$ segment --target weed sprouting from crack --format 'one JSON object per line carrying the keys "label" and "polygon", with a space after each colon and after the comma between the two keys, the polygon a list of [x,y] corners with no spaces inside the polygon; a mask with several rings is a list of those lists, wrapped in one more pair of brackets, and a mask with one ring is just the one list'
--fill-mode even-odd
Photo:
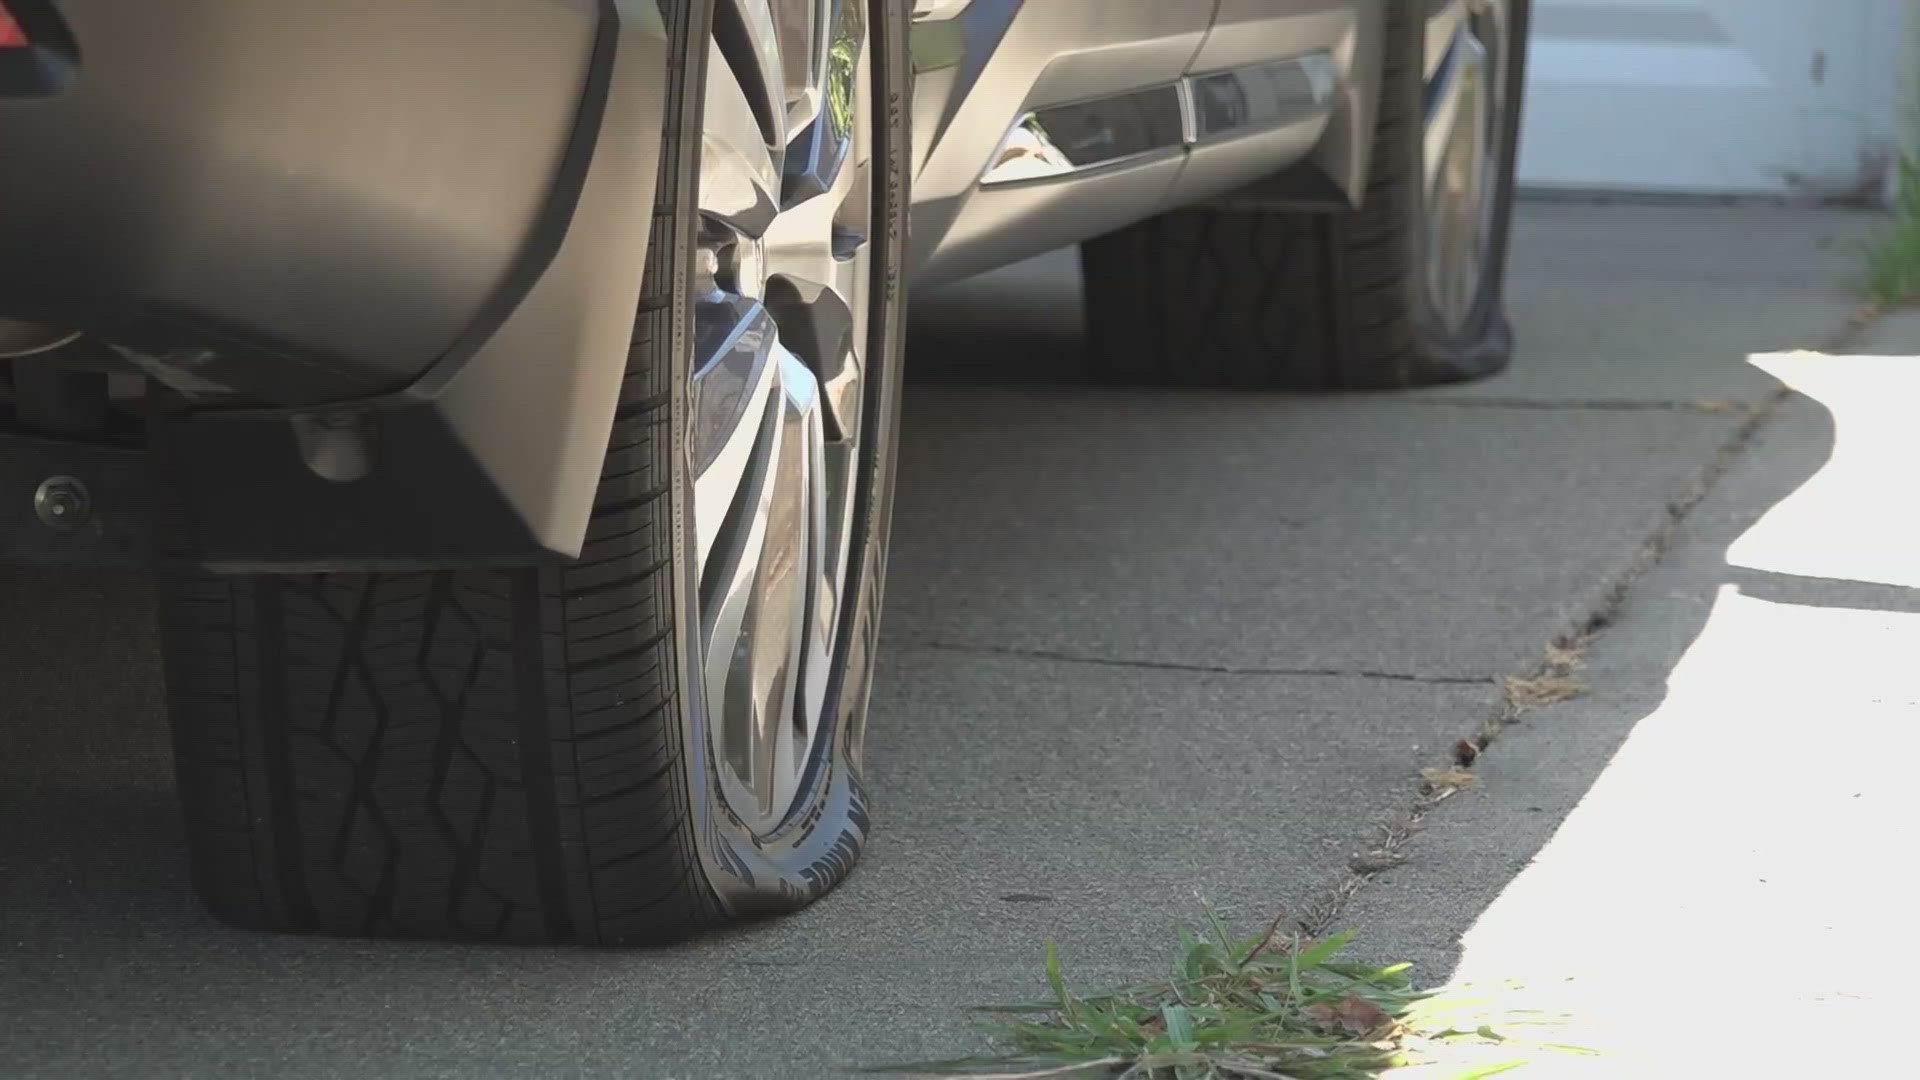
{"label": "weed sprouting from crack", "polygon": [[1438,1000],[1413,988],[1406,963],[1380,967],[1343,962],[1339,954],[1352,942],[1350,933],[1313,938],[1285,930],[1285,918],[1276,915],[1261,934],[1238,939],[1210,907],[1203,930],[1178,929],[1178,958],[1169,978],[1104,994],[1080,996],[1068,988],[1054,944],[1045,946],[1044,973],[1052,996],[1047,1000],[980,1008],[994,1018],[983,1026],[998,1051],[990,1055],[866,1071],[1017,1080],[1074,1077],[1108,1077],[1132,1080],[1366,1080],[1395,1067],[1430,1060],[1432,1047],[1467,1042],[1505,1053],[1507,1037],[1484,1025],[1470,1029],[1450,1020]]}
{"label": "weed sprouting from crack", "polygon": [[[1737,410],[1703,402],[1696,411],[1742,413],[1735,432],[1687,489],[1667,504],[1665,515],[1622,569],[1603,585],[1581,618],[1551,640],[1527,670],[1502,681],[1500,699],[1473,734],[1454,743],[1452,764],[1422,768],[1415,800],[1380,823],[1377,844],[1350,857],[1341,874],[1292,921],[1293,931],[1282,934],[1286,914],[1276,915],[1260,937],[1235,942],[1210,908],[1210,938],[1181,929],[1182,960],[1170,979],[1093,997],[1077,997],[1067,989],[1053,944],[1046,945],[1045,969],[1053,1000],[981,1009],[1000,1018],[987,1027],[1001,1051],[998,1055],[865,1071],[1018,1080],[1097,1076],[1127,1080],[1286,1080],[1363,1080],[1404,1064],[1439,1063],[1433,1051],[1476,1050],[1495,1054],[1456,1076],[1488,1077],[1530,1063],[1507,1052],[1527,1045],[1549,1053],[1591,1054],[1582,1048],[1513,1038],[1516,1028],[1543,1023],[1538,1016],[1517,1014],[1496,1027],[1483,1021],[1485,1002],[1413,989],[1406,964],[1375,968],[1336,961],[1352,935],[1326,933],[1352,896],[1371,878],[1408,862],[1404,848],[1439,802],[1481,783],[1471,768],[1501,733],[1530,713],[1579,696],[1586,688],[1578,677],[1593,641],[1615,618],[1634,583],[1664,558],[1680,526],[1791,394],[1783,388],[1757,404]],[[1885,310],[1869,303],[1853,312],[1826,351],[1839,351]]]}
{"label": "weed sprouting from crack", "polygon": [[1920,297],[1920,166],[1910,159],[1902,158],[1892,216],[1887,226],[1860,247],[1861,266],[1856,284],[1871,302],[1887,305],[1909,303]]}
{"label": "weed sprouting from crack", "polygon": [[1353,895],[1373,877],[1406,863],[1408,855],[1400,849],[1420,830],[1427,814],[1443,801],[1482,782],[1470,768],[1507,727],[1529,713],[1580,696],[1587,687],[1573,674],[1585,667],[1587,649],[1595,636],[1592,628],[1584,627],[1557,635],[1525,674],[1504,679],[1499,704],[1484,718],[1474,734],[1456,741],[1451,764],[1422,768],[1416,800],[1383,823],[1381,843],[1350,858],[1343,872],[1303,909],[1298,925],[1305,934],[1324,934]]}

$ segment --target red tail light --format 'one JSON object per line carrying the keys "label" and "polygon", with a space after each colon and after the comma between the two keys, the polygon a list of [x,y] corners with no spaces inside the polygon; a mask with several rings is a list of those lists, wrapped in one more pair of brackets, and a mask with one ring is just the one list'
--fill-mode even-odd
{"label": "red tail light", "polygon": [[0,2],[0,49],[23,48],[30,44],[26,34],[12,14],[7,9],[4,4]]}
{"label": "red tail light", "polygon": [[10,104],[12,99],[50,96],[61,92],[76,79],[79,68],[79,51],[56,6],[48,0],[0,0],[0,104]]}

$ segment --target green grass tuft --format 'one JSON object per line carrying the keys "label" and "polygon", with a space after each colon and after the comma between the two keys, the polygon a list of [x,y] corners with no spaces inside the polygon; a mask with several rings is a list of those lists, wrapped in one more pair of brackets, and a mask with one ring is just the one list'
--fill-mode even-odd
{"label": "green grass tuft", "polygon": [[1892,224],[1885,232],[1867,242],[1863,248],[1860,287],[1870,301],[1885,306],[1909,304],[1920,300],[1920,167],[1910,160],[1902,161]]}
{"label": "green grass tuft", "polygon": [[[1315,940],[1283,932],[1278,917],[1258,936],[1237,939],[1210,908],[1204,930],[1178,929],[1179,953],[1170,978],[1110,993],[1078,997],[1067,985],[1054,944],[1046,945],[1043,968],[1052,999],[980,1008],[995,1018],[983,1027],[999,1052],[985,1056],[868,1071],[929,1076],[1037,1080],[1072,1077],[1146,1080],[1369,1080],[1394,1068],[1430,1059],[1422,1048],[1466,1039],[1493,1048],[1507,1041],[1487,1025],[1466,1026],[1428,994],[1413,988],[1406,963],[1382,967],[1342,962],[1338,956],[1352,941],[1348,933]],[[1509,1057],[1459,1075],[1489,1076],[1524,1063]]]}

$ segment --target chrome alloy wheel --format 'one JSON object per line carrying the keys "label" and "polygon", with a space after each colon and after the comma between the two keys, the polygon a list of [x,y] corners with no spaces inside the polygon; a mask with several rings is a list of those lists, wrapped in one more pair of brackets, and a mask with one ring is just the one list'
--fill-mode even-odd
{"label": "chrome alloy wheel", "polygon": [[828,740],[828,696],[847,584],[860,462],[864,460],[866,351],[873,247],[871,56],[863,0],[716,0],[713,40],[706,69],[694,276],[688,434],[699,635],[694,668],[722,796],[731,813],[758,836],[773,833],[794,812]]}
{"label": "chrome alloy wheel", "polygon": [[1423,191],[1426,210],[1426,280],[1432,309],[1450,334],[1467,331],[1478,312],[1491,251],[1503,168],[1504,140],[1509,108],[1509,66],[1513,61],[1507,0],[1435,0],[1430,6],[1427,29]]}

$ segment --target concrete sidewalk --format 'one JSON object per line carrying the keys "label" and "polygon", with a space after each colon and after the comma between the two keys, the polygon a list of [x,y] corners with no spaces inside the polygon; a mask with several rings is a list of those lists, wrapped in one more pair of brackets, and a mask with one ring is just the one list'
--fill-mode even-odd
{"label": "concrete sidewalk", "polygon": [[1565,1017],[1533,1035],[1598,1050],[1600,1057],[1538,1053],[1526,1076],[1896,1075],[1888,1043],[1910,1021],[1920,940],[1912,912],[1912,774],[1920,753],[1920,530],[1907,473],[1920,455],[1920,315],[1885,319],[1838,354],[1755,356],[1754,365],[1792,390],[1678,532],[1664,561],[1638,580],[1588,656],[1589,697],[1536,713],[1508,731],[1477,766],[1485,783],[1432,813],[1407,865],[1375,880],[1347,912],[1375,954],[1415,958],[1429,981],[1451,980],[1458,995],[1488,998],[1487,1016],[1529,1011]]}
{"label": "concrete sidewalk", "polygon": [[[872,1063],[976,1050],[964,1005],[1034,996],[1043,941],[1057,940],[1073,980],[1100,985],[1164,970],[1175,924],[1198,916],[1201,896],[1243,924],[1310,905],[1413,791],[1416,777],[1494,706],[1497,677],[1518,670],[1627,568],[1682,494],[1779,384],[1746,357],[1826,342],[1847,322],[1847,242],[1872,224],[1862,215],[1805,211],[1540,205],[1521,213],[1511,293],[1523,350],[1513,373],[1471,388],[1352,398],[1107,391],[1083,386],[1072,258],[1058,256],[921,298],[913,337],[898,522],[870,744],[879,832],[864,864],[840,893],[798,917],[654,953],[600,954],[415,946],[234,933],[210,923],[187,895],[138,584],[102,580],[43,625],[61,592],[42,580],[1,580],[0,656],[35,641],[35,663],[0,680],[10,714],[0,739],[0,1067],[32,1075],[820,1077]],[[1706,618],[1693,586],[1653,586],[1647,578],[1603,647],[1629,650],[1617,686],[1594,654],[1595,695],[1563,710],[1603,709],[1606,722],[1533,721],[1488,756],[1488,785],[1443,807],[1403,868],[1370,883],[1343,918],[1443,978],[1459,956],[1457,940],[1579,798]],[[1720,515],[1754,517],[1824,458],[1817,409],[1805,436],[1750,483]],[[1526,737],[1560,795],[1520,803],[1497,769],[1527,770]]]}

